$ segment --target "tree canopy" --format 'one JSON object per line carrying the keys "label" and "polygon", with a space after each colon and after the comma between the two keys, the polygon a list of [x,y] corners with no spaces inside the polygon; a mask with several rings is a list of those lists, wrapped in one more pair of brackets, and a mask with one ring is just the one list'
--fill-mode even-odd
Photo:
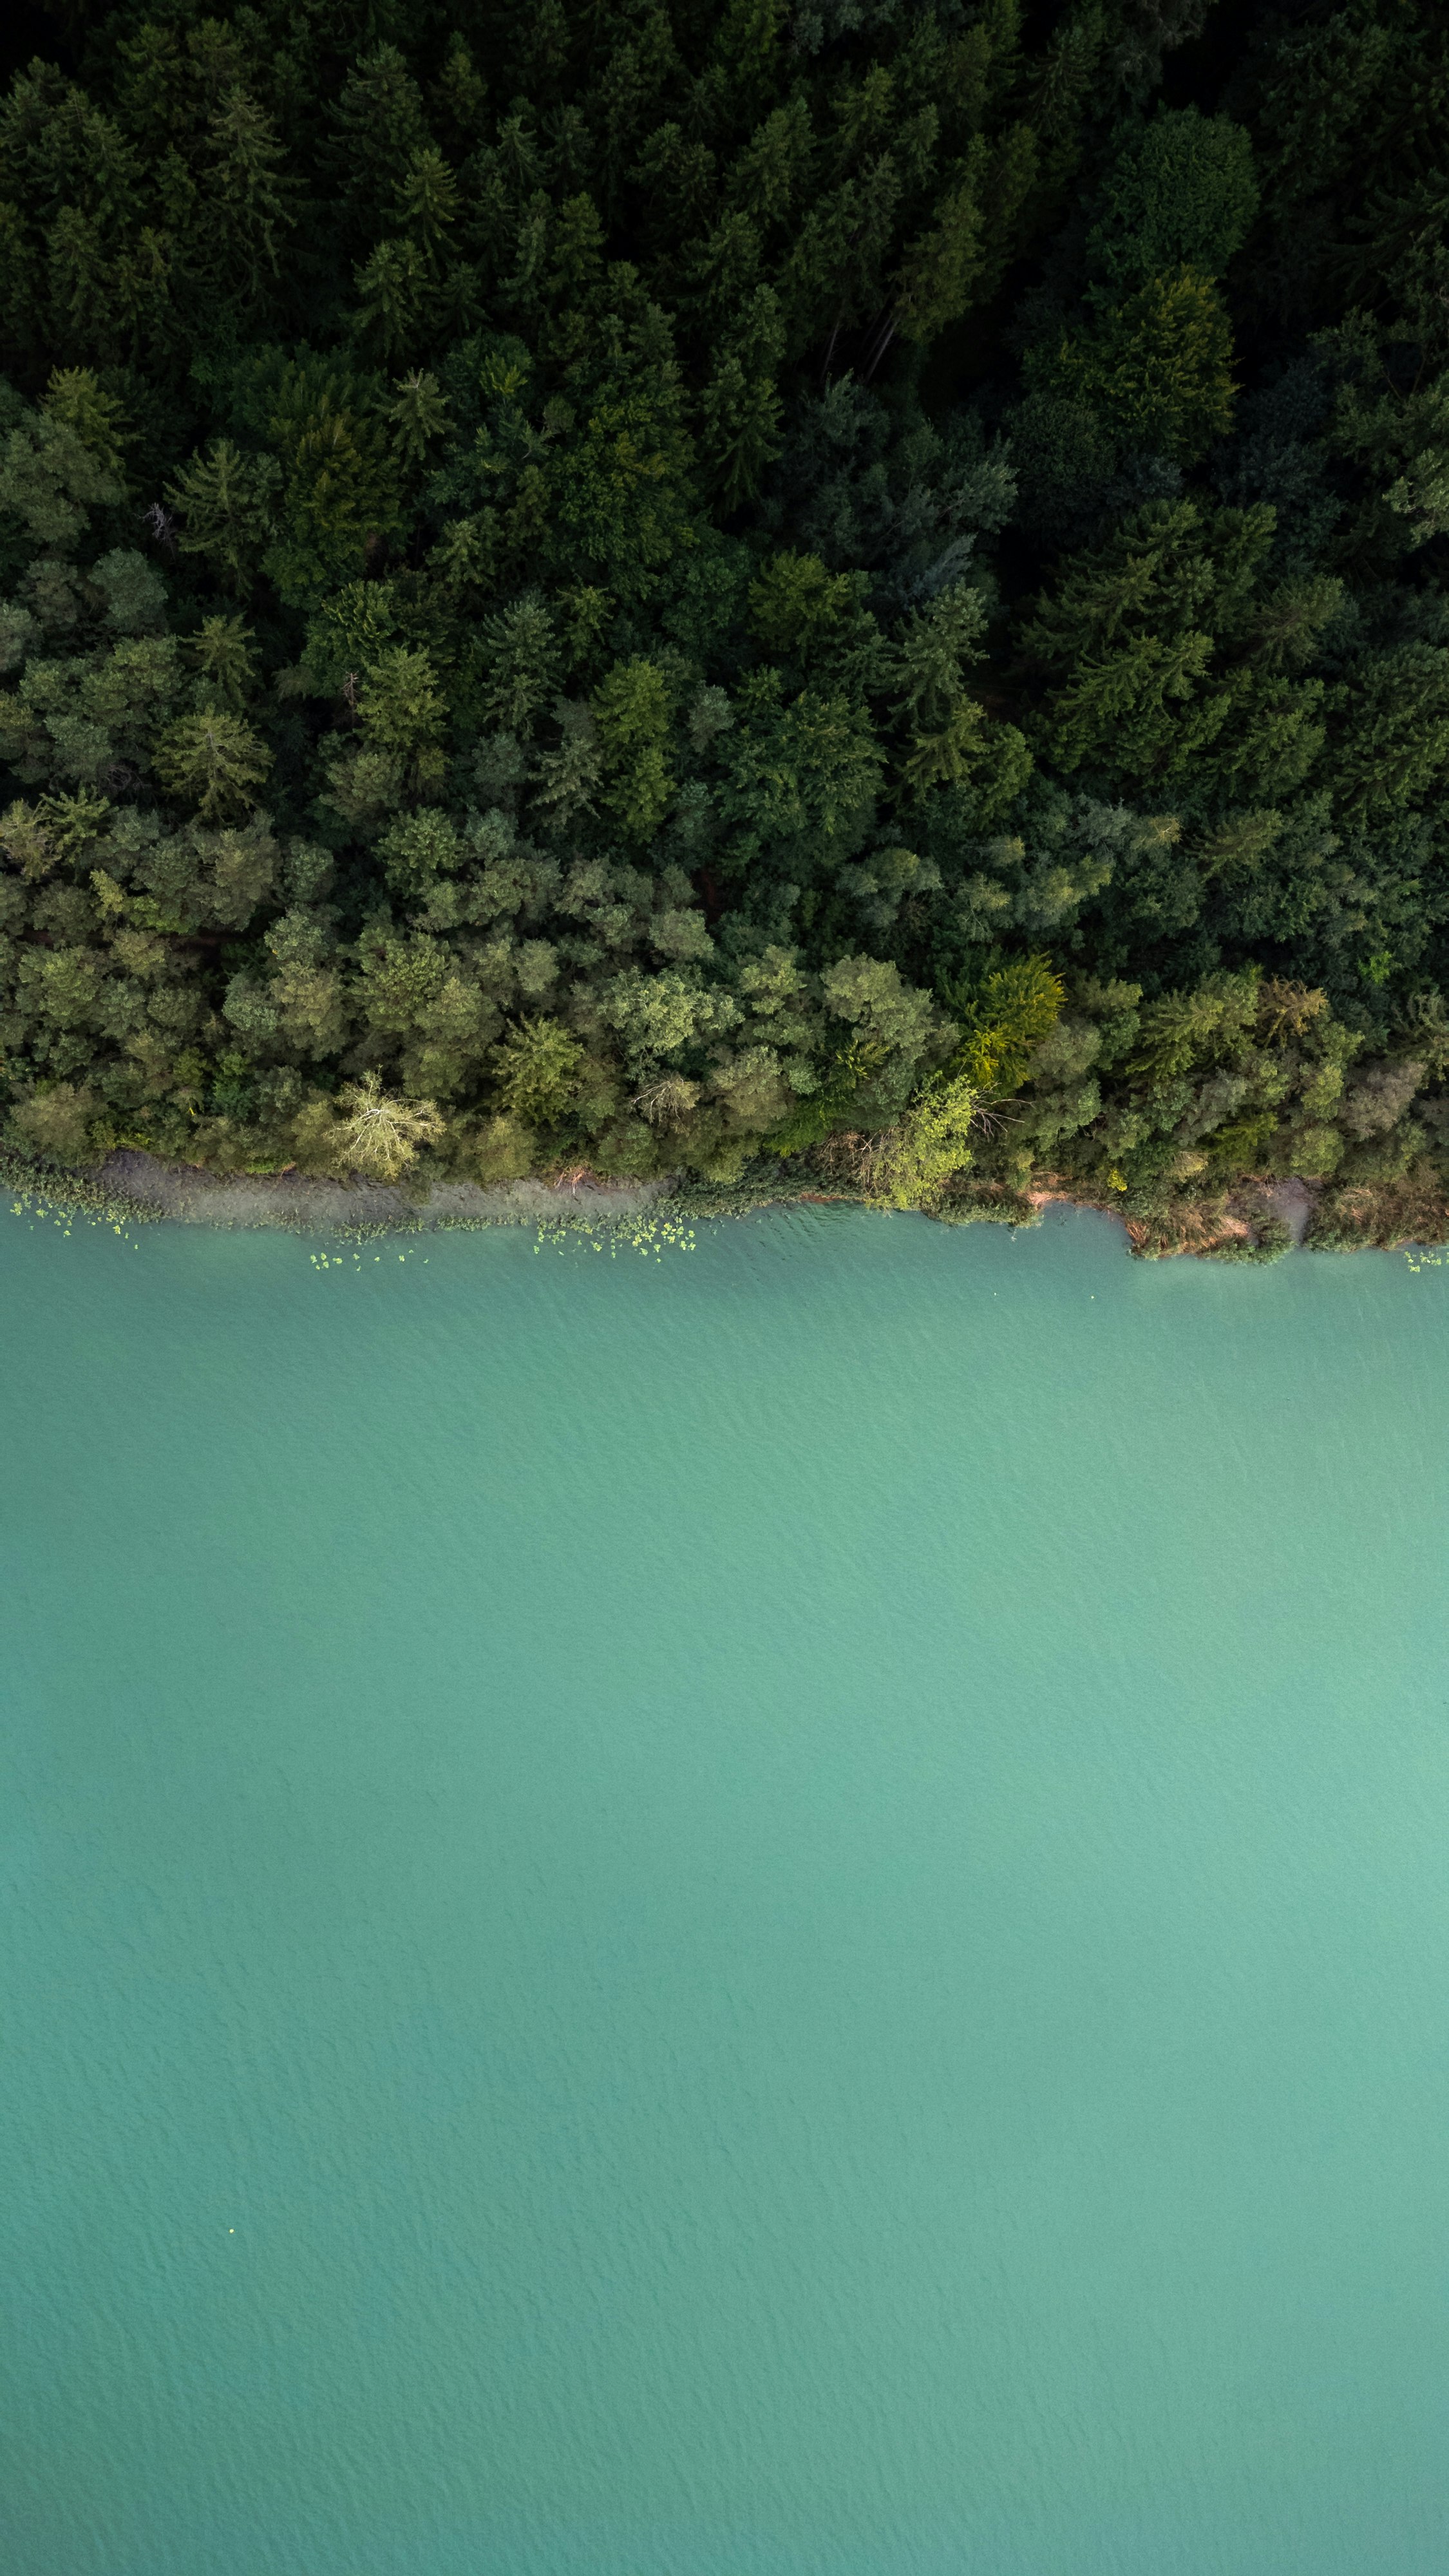
{"label": "tree canopy", "polygon": [[126,1144],[221,1170],[426,1171],[487,1181],[572,1167],[730,1188],[791,1173],[950,1213],[1050,1186],[1118,1200],[1149,1229],[1185,1204],[1292,1173],[1351,1188],[1449,1193],[1449,249],[1449,30],[1430,0],[1332,0],[1286,17],[1252,0],[861,0],[610,0],[346,5],[64,0],[48,50],[13,69],[0,113],[0,1121],[12,1149],[79,1165]]}

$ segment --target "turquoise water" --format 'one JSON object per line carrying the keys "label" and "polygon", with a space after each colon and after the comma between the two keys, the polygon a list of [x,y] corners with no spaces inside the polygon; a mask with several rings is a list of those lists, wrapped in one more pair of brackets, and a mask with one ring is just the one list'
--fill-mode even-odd
{"label": "turquoise water", "polygon": [[1242,1271],[1132,1264],[1100,1220],[1059,1215],[1031,1237],[823,1210],[722,1227],[663,1262],[535,1251],[526,1233],[452,1239],[321,1273],[295,1240],[159,1229],[125,1242],[0,1217],[0,1613],[3,2091],[0,2095],[0,2520],[6,2576],[1367,2576],[1441,2576],[1449,2551],[1449,1276],[1370,1255]]}

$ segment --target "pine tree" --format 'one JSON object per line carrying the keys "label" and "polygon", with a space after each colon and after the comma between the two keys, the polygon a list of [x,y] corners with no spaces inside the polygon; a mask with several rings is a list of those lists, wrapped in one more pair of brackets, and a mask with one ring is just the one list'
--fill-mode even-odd
{"label": "pine tree", "polygon": [[271,757],[248,725],[227,708],[208,707],[180,719],[158,739],[154,766],[164,789],[192,805],[203,822],[225,821],[249,810],[271,764]]}
{"label": "pine tree", "polygon": [[210,120],[197,211],[184,253],[189,268],[207,292],[257,301],[278,277],[284,239],[295,223],[295,191],[281,173],[284,154],[270,120],[245,89],[234,88]]}
{"label": "pine tree", "polygon": [[205,457],[197,457],[166,489],[166,499],[181,518],[177,542],[182,552],[205,558],[229,592],[244,599],[255,584],[262,549],[275,527],[275,502],[282,475],[274,457],[244,457],[228,440],[218,437]]}
{"label": "pine tree", "polygon": [[974,285],[982,267],[982,218],[978,195],[986,157],[982,146],[973,144],[962,179],[937,205],[931,228],[907,246],[902,264],[893,281],[896,295],[891,325],[909,340],[925,341],[966,312]]}
{"label": "pine tree", "polygon": [[234,711],[239,710],[252,690],[256,672],[253,633],[239,616],[205,618],[191,645],[192,656],[198,667],[206,697]]}
{"label": "pine tree", "polygon": [[638,657],[615,667],[591,704],[602,747],[605,783],[601,800],[634,839],[648,840],[660,825],[675,788],[669,765],[670,716],[668,694],[662,673],[648,659]]}
{"label": "pine tree", "polygon": [[530,1127],[553,1125],[565,1114],[573,1098],[584,1051],[577,1040],[555,1019],[537,1015],[522,1020],[493,1054],[494,1093],[508,1111]]}

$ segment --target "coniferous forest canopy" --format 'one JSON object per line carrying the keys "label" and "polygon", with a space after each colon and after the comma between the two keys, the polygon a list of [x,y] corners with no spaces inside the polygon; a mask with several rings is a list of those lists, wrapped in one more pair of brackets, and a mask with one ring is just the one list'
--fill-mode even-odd
{"label": "coniferous forest canopy", "polygon": [[287,1],[214,12],[197,0],[66,1],[30,22],[0,113],[0,1114],[9,1146],[50,1165],[94,1165],[117,1145],[226,1170],[503,1180],[575,1167],[729,1193],[831,1187],[964,1216],[1048,1185],[1124,1207],[1146,1242],[1178,1240],[1275,1175],[1317,1179],[1342,1228],[1438,1223],[1449,1186],[1449,253],[1449,22],[1431,0],[1269,7],[1197,0],[806,0]]}

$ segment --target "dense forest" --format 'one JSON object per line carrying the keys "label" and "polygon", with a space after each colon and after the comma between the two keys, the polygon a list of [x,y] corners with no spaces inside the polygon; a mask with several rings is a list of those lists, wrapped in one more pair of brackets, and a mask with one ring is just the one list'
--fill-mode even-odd
{"label": "dense forest", "polygon": [[672,1178],[699,1196],[838,1189],[952,1216],[1010,1209],[1047,1187],[1123,1208],[1147,1245],[1202,1236],[1274,1176],[1320,1181],[1328,1227],[1441,1231],[1449,1174],[1449,251],[1449,18],[1429,0],[1038,0],[368,0],[58,2],[26,20],[0,113],[0,1110],[9,1147],[47,1166],[94,1166],[119,1145],[220,1170],[507,1180],[528,1172]]}

